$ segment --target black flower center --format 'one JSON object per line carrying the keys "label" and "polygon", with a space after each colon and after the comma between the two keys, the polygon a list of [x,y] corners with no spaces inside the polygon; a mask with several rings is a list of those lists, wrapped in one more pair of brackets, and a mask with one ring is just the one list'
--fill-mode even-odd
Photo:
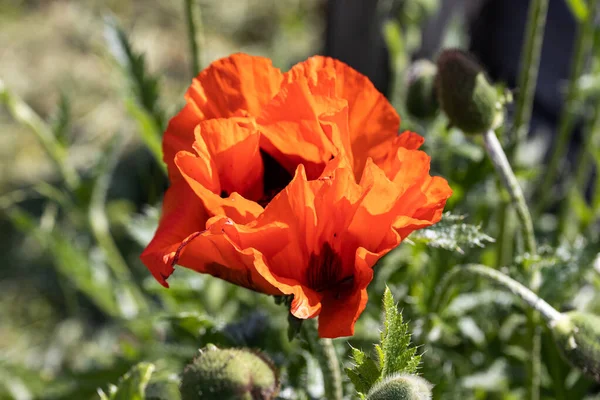
{"label": "black flower center", "polygon": [[258,202],[261,206],[265,207],[273,198],[276,195],[290,183],[293,177],[285,168],[270,155],[262,150],[260,151],[263,162],[264,168],[263,186],[264,184],[263,197]]}
{"label": "black flower center", "polygon": [[328,242],[325,242],[319,254],[312,254],[309,260],[309,264],[306,273],[306,281],[309,287],[318,292],[331,291],[335,292],[336,297],[339,297],[352,288],[354,281],[353,275],[349,274],[344,274],[342,259],[335,251]]}

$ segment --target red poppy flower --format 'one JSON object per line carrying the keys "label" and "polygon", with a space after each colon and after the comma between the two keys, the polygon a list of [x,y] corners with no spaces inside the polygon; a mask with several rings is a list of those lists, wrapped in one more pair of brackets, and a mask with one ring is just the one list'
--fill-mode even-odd
{"label": "red poppy flower", "polygon": [[429,157],[418,149],[424,141],[419,135],[409,132],[398,135],[400,119],[390,104],[365,77],[339,61],[324,57],[313,57],[283,74],[264,58],[237,54],[216,62],[199,74],[186,94],[186,106],[170,122],[163,140],[164,157],[172,184],[165,195],[162,218],[155,236],[142,255],[142,259],[159,282],[167,286],[166,280],[177,264],[266,294],[294,296],[290,313],[301,319],[319,317],[319,334],[323,337],[352,336],[355,323],[367,302],[366,288],[373,276],[373,267],[379,258],[395,247],[413,231],[438,222],[451,191],[445,179],[429,176]]}

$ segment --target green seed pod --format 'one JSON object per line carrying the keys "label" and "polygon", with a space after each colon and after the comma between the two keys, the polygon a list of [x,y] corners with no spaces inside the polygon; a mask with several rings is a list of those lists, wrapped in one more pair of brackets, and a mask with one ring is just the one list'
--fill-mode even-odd
{"label": "green seed pod", "polygon": [[574,311],[573,312],[563,313],[561,318],[552,323],[550,327],[560,351],[568,362],[579,369],[592,378],[600,382],[600,316],[582,312]]}
{"label": "green seed pod", "polygon": [[183,371],[180,389],[182,400],[267,400],[274,399],[279,389],[279,383],[277,374],[271,362],[262,354],[245,349],[219,349],[214,346],[209,346],[200,352],[199,356],[190,364]]}
{"label": "green seed pod", "polygon": [[438,111],[439,105],[436,96],[435,82],[436,78],[437,68],[434,64],[427,60],[422,59],[417,61],[410,66],[407,72],[407,92],[406,103],[407,111],[415,118],[424,120],[429,119],[434,117]]}
{"label": "green seed pod", "polygon": [[402,374],[391,375],[372,387],[367,396],[367,400],[430,400],[432,396],[431,390],[432,386],[428,381],[421,377],[416,375]]}
{"label": "green seed pod", "polygon": [[481,66],[466,52],[459,50],[445,50],[439,57],[437,63],[438,71],[436,81],[436,91],[438,100],[442,109],[452,124],[467,134],[478,134],[494,128],[500,121],[502,117],[502,110],[501,99],[493,85],[489,83]]}

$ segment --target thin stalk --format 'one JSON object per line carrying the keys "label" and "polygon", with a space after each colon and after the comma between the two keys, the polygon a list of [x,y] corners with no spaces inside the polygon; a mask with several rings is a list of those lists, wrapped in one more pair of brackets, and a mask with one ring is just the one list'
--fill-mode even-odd
{"label": "thin stalk", "polygon": [[517,100],[512,132],[513,132],[513,144],[508,152],[510,160],[513,160],[520,140],[526,136],[529,128],[541,56],[542,47],[548,7],[548,0],[532,0],[530,4],[526,28],[525,39],[521,53],[519,74],[518,79],[518,86],[519,90]]}
{"label": "thin stalk", "polygon": [[504,186],[507,190],[510,196],[512,202],[516,209],[521,225],[526,246],[526,250],[532,255],[537,255],[537,249],[531,216],[528,208],[521,188],[504,152],[500,143],[493,130],[488,130],[484,135],[484,144],[488,154]]}
{"label": "thin stalk", "polygon": [[496,251],[496,267],[498,268],[510,264],[513,258],[514,236],[514,227],[513,222],[515,217],[514,215],[514,211],[510,206],[510,199],[503,199],[501,201],[498,212],[498,229]]}
{"label": "thin stalk", "polygon": [[52,131],[42,119],[21,99],[9,90],[0,78],[0,103],[4,104],[14,119],[20,123],[30,128],[46,152],[50,157],[56,166],[69,191],[74,191],[79,184],[79,176],[76,170],[67,162],[67,152],[65,147],[57,140]]}
{"label": "thin stalk", "polygon": [[[484,133],[484,144],[488,154],[494,166],[510,196],[519,218],[525,244],[525,250],[532,256],[537,255],[537,248],[531,215],[520,186],[499,141],[492,129]],[[541,354],[540,352],[541,334],[537,327],[539,320],[539,315],[534,312],[527,313],[528,327],[528,347],[531,351],[531,358],[527,361],[528,381],[527,391],[529,400],[539,400],[540,396],[541,372]],[[530,283],[533,284],[538,281],[539,271],[536,269],[528,272]]]}
{"label": "thin stalk", "polygon": [[527,375],[529,378],[527,390],[529,399],[534,400],[540,400],[541,374],[542,365],[541,358],[541,330],[539,324],[539,314],[532,310],[527,311],[527,348],[530,352],[530,361],[526,363]]}
{"label": "thin stalk", "polygon": [[196,0],[184,0],[185,9],[184,9],[188,34],[188,41],[191,60],[191,76],[194,77],[200,72],[200,66],[201,66],[199,49],[197,41],[197,25],[201,25],[199,6],[194,4]]}
{"label": "thin stalk", "polygon": [[524,285],[505,274],[487,266],[479,264],[467,264],[457,266],[451,269],[440,282],[434,303],[436,306],[440,304],[443,295],[454,280],[463,275],[477,275],[490,280],[506,289],[521,299],[533,309],[540,314],[547,324],[553,323],[562,318],[562,314]]}
{"label": "thin stalk", "polygon": [[313,319],[304,321],[303,325],[304,331],[304,336],[310,347],[311,354],[315,357],[319,364],[322,372],[324,384],[324,398],[330,400],[342,400],[343,394],[342,382],[340,365],[332,339],[319,338],[316,321]]}
{"label": "thin stalk", "polygon": [[547,201],[551,196],[548,195],[557,173],[560,163],[564,156],[571,137],[576,115],[576,105],[579,95],[577,80],[581,76],[594,34],[594,23],[598,1],[589,2],[590,11],[585,21],[579,23],[574,53],[571,63],[571,70],[568,85],[566,102],[561,112],[557,136],[550,159],[549,163],[538,191],[540,200],[536,209],[536,215],[543,211]]}
{"label": "thin stalk", "polygon": [[[581,147],[580,153],[576,160],[575,173],[575,179],[570,187],[570,194],[578,192],[585,197],[586,187],[592,169],[593,161],[592,149],[597,148],[596,144],[599,140],[600,132],[600,106],[594,108],[594,114],[584,129],[584,138]],[[561,210],[558,225],[558,232],[564,232],[567,224],[573,220],[573,211],[569,201],[564,201],[561,206]]]}

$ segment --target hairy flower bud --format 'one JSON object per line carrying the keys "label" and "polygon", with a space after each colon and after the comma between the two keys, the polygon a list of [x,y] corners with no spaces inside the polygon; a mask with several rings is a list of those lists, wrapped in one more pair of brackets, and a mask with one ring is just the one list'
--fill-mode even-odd
{"label": "hairy flower bud", "polygon": [[436,91],[438,100],[442,109],[452,124],[467,134],[478,134],[494,128],[502,118],[501,105],[501,99],[493,85],[488,81],[482,68],[469,54],[462,50],[444,50],[439,57],[437,63],[438,71],[436,81]]}
{"label": "hairy flower bud", "polygon": [[199,356],[190,364],[184,370],[180,387],[182,400],[232,400],[236,399],[257,400],[267,400],[274,399],[278,391],[279,383],[277,374],[271,362],[262,354],[245,349],[219,349],[213,345],[201,350]]}
{"label": "hairy flower bud", "polygon": [[425,379],[416,375],[400,374],[391,375],[372,387],[367,396],[367,400],[428,400],[432,398],[431,389],[432,385]]}
{"label": "hairy flower bud", "polygon": [[437,70],[436,66],[432,62],[423,59],[417,61],[410,66],[407,72],[407,89],[406,106],[409,113],[416,118],[421,119],[428,119],[434,117],[438,110],[439,106],[436,96],[435,82]]}
{"label": "hairy flower bud", "polygon": [[565,359],[574,366],[582,370],[585,374],[600,382],[600,316],[582,312],[574,311],[562,314],[562,318],[553,323],[550,327],[557,343]]}

